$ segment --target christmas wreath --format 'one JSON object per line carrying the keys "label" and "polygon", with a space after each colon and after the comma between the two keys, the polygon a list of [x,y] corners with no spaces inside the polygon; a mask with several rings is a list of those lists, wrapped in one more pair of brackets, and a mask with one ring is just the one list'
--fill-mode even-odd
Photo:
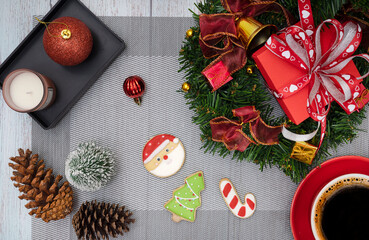
{"label": "christmas wreath", "polygon": [[[253,106],[260,111],[260,117],[265,125],[275,126],[288,123],[288,129],[296,133],[303,134],[313,132],[318,125],[313,119],[309,118],[297,126],[285,116],[274,117],[272,113],[273,109],[270,103],[273,97],[265,86],[252,58],[248,58],[245,66],[231,75],[233,79],[214,91],[210,87],[208,80],[204,77],[203,71],[215,58],[205,59],[199,41],[201,34],[199,22],[200,15],[192,11],[196,24],[187,31],[180,54],[179,61],[181,65],[180,71],[185,72],[185,82],[182,87],[182,91],[189,107],[195,112],[193,122],[201,128],[201,138],[205,152],[210,152],[224,157],[231,154],[233,159],[252,162],[259,165],[261,171],[266,167],[276,166],[295,182],[301,181],[312,168],[322,162],[330,155],[329,150],[337,148],[340,144],[349,143],[356,137],[359,130],[359,126],[365,117],[365,109],[348,115],[337,102],[332,102],[329,113],[326,118],[326,128],[325,137],[311,165],[292,159],[291,154],[296,143],[285,138],[280,134],[278,138],[279,144],[251,144],[242,151],[230,151],[225,144],[213,140],[211,125],[211,120],[221,117],[235,120],[234,110],[246,106]],[[369,27],[368,16],[369,5],[367,1],[355,0],[350,1],[344,0],[329,0],[325,1],[311,0],[311,5],[313,12],[316,27],[325,19],[354,20],[363,27],[363,39],[355,54],[364,53],[368,50],[368,40],[365,34]],[[285,12],[266,11],[254,18],[264,24],[274,24],[280,29],[287,27],[286,16]],[[195,5],[202,14],[211,14],[228,13],[220,0],[206,0]],[[279,0],[278,4],[290,12],[291,18],[300,19],[297,0]],[[361,74],[368,72],[368,63],[354,60],[356,66]],[[253,125],[240,124],[243,133],[251,138],[254,135],[249,133]],[[310,140],[308,145],[318,146],[320,141],[319,133]],[[367,77],[361,82],[364,86],[369,87],[369,81]]]}

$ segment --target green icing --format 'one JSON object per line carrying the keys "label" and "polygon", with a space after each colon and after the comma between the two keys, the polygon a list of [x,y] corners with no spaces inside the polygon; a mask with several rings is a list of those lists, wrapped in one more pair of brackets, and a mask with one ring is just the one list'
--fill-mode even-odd
{"label": "green icing", "polygon": [[205,187],[204,183],[203,172],[199,171],[186,178],[186,184],[174,191],[174,197],[169,200],[165,205],[165,208],[176,215],[181,217],[190,221],[195,221],[195,214],[196,208],[201,205],[201,200],[200,193]]}

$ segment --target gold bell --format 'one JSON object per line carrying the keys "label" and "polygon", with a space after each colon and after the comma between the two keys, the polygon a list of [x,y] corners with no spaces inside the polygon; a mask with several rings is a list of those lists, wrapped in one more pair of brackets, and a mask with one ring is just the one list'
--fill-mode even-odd
{"label": "gold bell", "polygon": [[277,31],[277,27],[271,24],[265,25],[262,24],[251,17],[243,17],[236,19],[236,25],[239,39],[241,40],[244,45],[246,49],[247,54],[249,57],[256,51],[261,48],[271,35]]}

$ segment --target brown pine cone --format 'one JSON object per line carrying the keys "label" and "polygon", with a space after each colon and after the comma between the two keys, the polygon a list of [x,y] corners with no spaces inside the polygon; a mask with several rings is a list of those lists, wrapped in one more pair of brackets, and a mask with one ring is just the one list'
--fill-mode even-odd
{"label": "brown pine cone", "polygon": [[37,154],[32,155],[32,153],[28,148],[25,153],[23,149],[18,149],[19,156],[9,158],[15,163],[9,163],[9,166],[14,169],[13,174],[14,176],[10,179],[16,182],[18,182],[13,185],[18,188],[20,192],[25,193],[18,198],[29,200],[25,207],[32,210],[28,213],[31,215],[35,215],[36,218],[42,218],[45,222],[49,222],[51,220],[57,220],[65,218],[72,211],[73,195],[73,191],[66,180],[59,189],[58,185],[63,176],[59,175],[55,177],[52,169],[45,169],[44,161],[39,159]]}
{"label": "brown pine cone", "polygon": [[125,206],[119,207],[120,206],[115,204],[98,203],[95,201],[91,202],[87,202],[83,203],[77,213],[73,217],[72,223],[78,238],[79,239],[93,240],[100,239],[109,239],[109,236],[115,237],[129,231],[128,224],[136,222],[134,221],[136,220],[131,218],[132,212],[125,210]]}

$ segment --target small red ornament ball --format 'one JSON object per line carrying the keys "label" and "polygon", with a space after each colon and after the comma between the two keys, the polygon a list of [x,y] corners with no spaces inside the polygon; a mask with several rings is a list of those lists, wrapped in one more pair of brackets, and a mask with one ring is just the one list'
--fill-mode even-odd
{"label": "small red ornament ball", "polygon": [[76,18],[72,17],[62,17],[56,19],[51,23],[47,26],[48,30],[45,30],[43,37],[43,45],[46,52],[51,59],[57,63],[66,66],[72,66],[77,65],[83,62],[90,54],[92,49],[93,43],[93,39],[90,31],[88,27],[80,20]]}
{"label": "small red ornament ball", "polygon": [[134,98],[135,102],[139,105],[141,104],[141,97],[143,94],[145,90],[145,83],[141,77],[137,76],[131,76],[127,78],[126,78],[123,84],[123,89],[125,93],[128,97]]}

